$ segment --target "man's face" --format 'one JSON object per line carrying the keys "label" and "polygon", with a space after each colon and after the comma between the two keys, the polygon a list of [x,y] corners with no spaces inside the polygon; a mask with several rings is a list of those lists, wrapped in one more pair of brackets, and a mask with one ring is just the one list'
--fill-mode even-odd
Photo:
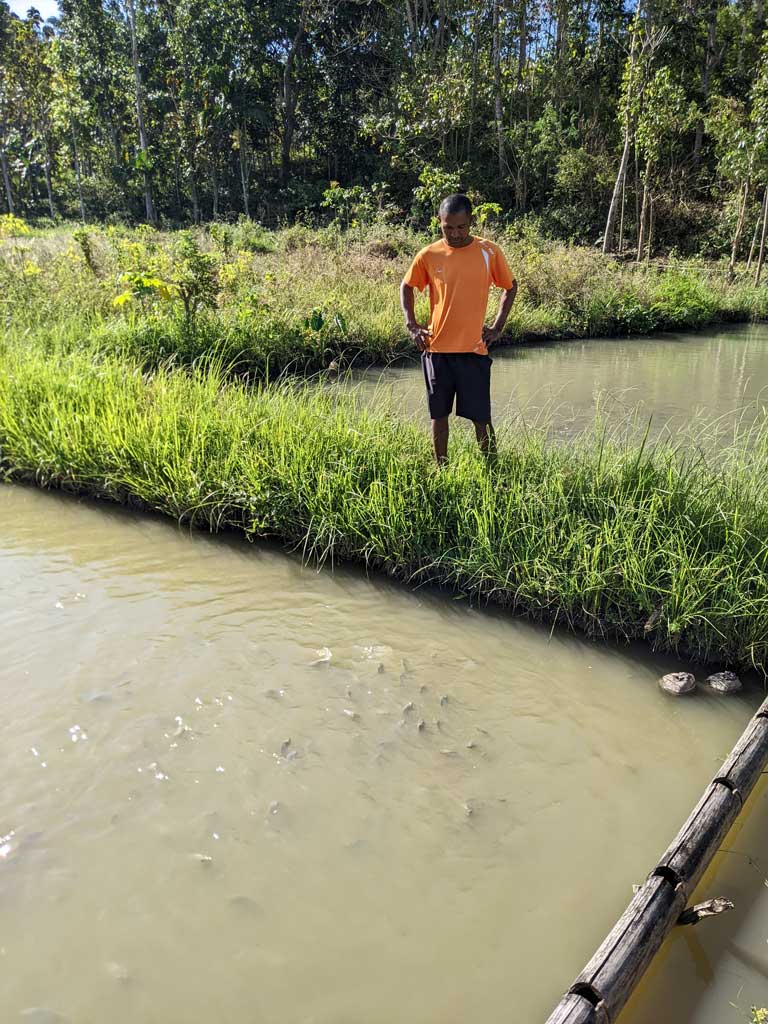
{"label": "man's face", "polygon": [[470,238],[471,216],[464,212],[450,214],[439,214],[439,221],[443,238],[450,247],[461,247],[467,244]]}

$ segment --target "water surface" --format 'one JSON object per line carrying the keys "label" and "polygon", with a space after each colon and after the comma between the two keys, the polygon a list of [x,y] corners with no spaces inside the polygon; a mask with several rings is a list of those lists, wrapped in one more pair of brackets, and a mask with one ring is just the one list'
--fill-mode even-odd
{"label": "water surface", "polygon": [[[614,427],[620,427],[628,415],[636,417],[642,429],[652,417],[654,434],[665,430],[672,435],[695,421],[715,422],[721,440],[732,436],[734,424],[750,425],[768,406],[768,323],[722,327],[697,333],[669,333],[646,337],[614,338],[539,343],[498,349],[493,353],[492,394],[494,422],[512,429],[521,416],[526,422],[549,419],[556,436],[571,437],[592,424],[599,409]],[[427,420],[423,380],[419,365],[402,365],[384,370],[372,369],[354,376],[367,400],[379,405],[391,401],[399,413]]]}
{"label": "water surface", "polygon": [[[179,531],[172,523],[27,489],[0,487],[0,683],[3,784],[0,793],[0,1000],[3,1020],[112,1024],[274,1024],[446,1024],[543,1020],[612,924],[688,813],[762,697],[755,689],[731,701],[702,695],[679,702],[657,691],[657,675],[678,665],[633,649],[605,649],[428,591],[411,592],[355,570],[318,573],[277,549]],[[723,1024],[744,1019],[730,1008],[766,998],[768,891],[763,884],[768,815],[764,792],[733,843],[759,863],[761,874],[741,856],[725,856],[711,895],[738,896],[738,913],[698,927],[692,940],[676,939],[632,1009],[631,1024],[668,1020]]]}

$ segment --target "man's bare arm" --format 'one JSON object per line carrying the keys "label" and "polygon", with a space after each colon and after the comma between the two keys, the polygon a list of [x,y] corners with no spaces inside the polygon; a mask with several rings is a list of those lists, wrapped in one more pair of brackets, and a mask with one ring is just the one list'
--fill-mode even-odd
{"label": "man's bare arm", "polygon": [[424,350],[427,345],[430,333],[429,327],[420,325],[416,320],[414,308],[414,288],[402,282],[400,292],[401,306],[405,317],[406,327],[409,333],[419,349]]}
{"label": "man's bare arm", "polygon": [[510,289],[504,291],[497,315],[492,326],[483,328],[483,341],[487,344],[491,344],[497,341],[506,322],[515,299],[517,291],[517,282],[515,281]]}

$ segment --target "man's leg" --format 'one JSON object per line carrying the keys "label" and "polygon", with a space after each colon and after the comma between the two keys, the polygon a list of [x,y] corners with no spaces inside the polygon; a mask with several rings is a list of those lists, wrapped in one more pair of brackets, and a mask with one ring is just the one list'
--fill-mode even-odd
{"label": "man's leg", "polygon": [[477,440],[481,451],[487,458],[493,458],[496,454],[496,438],[492,423],[473,421]]}
{"label": "man's leg", "polygon": [[449,433],[449,419],[447,416],[431,420],[434,452],[438,466],[445,464],[447,460],[448,441]]}
{"label": "man's leg", "polygon": [[422,365],[427,391],[429,411],[431,420],[434,452],[438,466],[444,465],[447,461],[449,426],[449,416],[452,410],[455,396],[455,381],[450,359],[443,353],[423,352],[422,357]]}

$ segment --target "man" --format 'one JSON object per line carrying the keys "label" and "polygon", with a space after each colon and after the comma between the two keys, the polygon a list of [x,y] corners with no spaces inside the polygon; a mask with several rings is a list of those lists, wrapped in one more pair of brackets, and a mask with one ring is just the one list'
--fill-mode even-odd
{"label": "man", "polygon": [[[427,391],[435,456],[439,466],[447,460],[449,417],[456,399],[456,414],[473,421],[478,442],[483,453],[489,456],[495,449],[495,437],[491,420],[490,385],[491,358],[487,348],[499,338],[515,298],[517,285],[499,246],[471,235],[472,206],[467,196],[454,193],[442,201],[438,213],[442,239],[421,250],[414,259],[401,285],[401,303],[409,333],[420,350]],[[429,285],[431,314],[429,326],[422,326],[416,320],[414,310],[414,289],[423,290]],[[492,284],[504,290],[499,310],[492,327],[484,326],[489,290]]]}

